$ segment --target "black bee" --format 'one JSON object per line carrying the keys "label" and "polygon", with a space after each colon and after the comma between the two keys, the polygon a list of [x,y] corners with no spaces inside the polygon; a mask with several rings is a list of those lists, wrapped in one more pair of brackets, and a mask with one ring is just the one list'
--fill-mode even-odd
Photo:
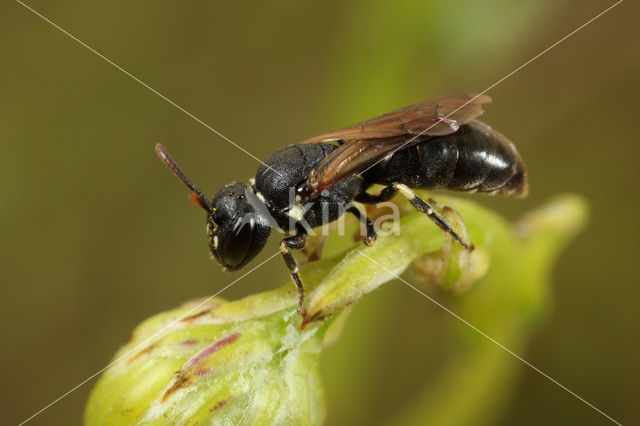
{"label": "black bee", "polygon": [[[351,202],[374,203],[389,200],[397,191],[406,197],[414,207],[425,214],[466,248],[473,249],[473,245],[462,238],[429,204],[414,193],[411,188],[444,189],[525,197],[528,188],[525,166],[514,145],[491,127],[475,119],[483,112],[482,106],[491,101],[487,95],[457,94],[410,106],[352,126],[284,147],[265,160],[249,183],[234,182],[225,186],[209,201],[187,177],[159,143],[155,148],[164,163],[193,191],[191,199],[207,211],[207,228],[210,248],[214,257],[228,270],[240,269],[257,255],[266,243],[273,227],[287,235],[279,244],[282,255],[299,293],[298,313],[302,313],[304,292],[296,261],[289,249],[303,250],[309,229],[334,221],[347,212],[353,214],[365,225],[366,233],[365,243],[370,245],[376,241],[376,231],[370,219]],[[386,185],[378,195],[370,194],[366,190],[374,184]]]}

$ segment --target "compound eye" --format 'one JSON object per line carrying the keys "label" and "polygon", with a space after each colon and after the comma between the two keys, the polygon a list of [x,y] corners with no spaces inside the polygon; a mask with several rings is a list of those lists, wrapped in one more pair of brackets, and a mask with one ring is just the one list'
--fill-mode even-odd
{"label": "compound eye", "polygon": [[255,219],[251,214],[238,219],[230,236],[226,238],[222,248],[222,257],[226,266],[232,268],[240,266],[247,257],[251,249],[254,235]]}

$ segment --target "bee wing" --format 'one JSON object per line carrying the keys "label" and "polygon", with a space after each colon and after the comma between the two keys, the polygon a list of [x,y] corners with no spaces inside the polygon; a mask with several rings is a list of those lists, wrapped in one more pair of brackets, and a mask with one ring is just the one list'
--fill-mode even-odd
{"label": "bee wing", "polygon": [[306,140],[300,143],[315,143],[339,140],[353,140],[387,138],[404,134],[420,134],[436,136],[453,133],[462,125],[481,115],[483,111],[481,106],[492,101],[487,95],[477,95],[470,93],[460,93],[439,98],[406,107],[348,127],[340,130],[323,134]]}
{"label": "bee wing", "polygon": [[311,172],[307,180],[308,187],[318,191],[327,189],[354,174],[365,170],[396,150],[414,145],[423,140],[417,135],[438,136],[455,133],[460,126],[478,117],[483,111],[482,106],[492,100],[487,95],[455,94],[403,108],[370,120],[337,131],[324,134],[307,140],[301,143],[318,143],[328,141],[338,140],[346,141],[323,159]]}
{"label": "bee wing", "polygon": [[369,139],[351,140],[340,146],[333,151],[326,157],[311,171],[307,180],[307,185],[317,191],[322,191],[329,188],[350,176],[363,171],[397,149],[401,148],[405,143],[407,147],[414,142],[407,144],[408,139],[405,137],[394,137],[396,138],[376,139]]}

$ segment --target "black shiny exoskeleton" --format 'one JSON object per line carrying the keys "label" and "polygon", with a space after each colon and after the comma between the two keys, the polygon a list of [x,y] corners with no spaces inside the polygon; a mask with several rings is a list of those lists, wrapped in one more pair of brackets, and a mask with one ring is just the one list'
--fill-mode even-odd
{"label": "black shiny exoskeleton", "polygon": [[[415,208],[424,213],[466,248],[473,249],[473,245],[462,238],[429,204],[414,193],[411,188],[445,189],[522,196],[526,195],[527,185],[525,166],[513,144],[489,126],[474,119],[482,113],[482,105],[491,100],[485,95],[460,94],[441,98],[408,107],[338,131],[321,135],[298,144],[284,147],[265,160],[248,184],[235,182],[225,186],[209,201],[169,156],[163,146],[158,143],[156,150],[165,163],[194,193],[192,199],[208,212],[207,226],[209,243],[213,256],[228,270],[237,270],[254,258],[266,243],[273,227],[286,235],[280,245],[281,253],[299,292],[298,312],[302,313],[304,292],[296,261],[289,249],[303,250],[309,229],[334,221],[347,212],[355,214],[366,226],[365,244],[373,244],[377,238],[373,223],[351,202],[374,203],[389,200],[397,191],[405,196]],[[371,194],[366,190],[376,183],[386,186],[378,195]]]}
{"label": "black shiny exoskeleton", "polygon": [[456,133],[434,138],[421,136],[419,144],[396,151],[390,158],[379,163],[363,174],[366,181],[381,184],[402,183],[410,187],[437,189],[444,188],[458,191],[512,194],[522,196],[527,189],[525,167],[520,156],[511,142],[482,122],[475,120],[460,127]]}

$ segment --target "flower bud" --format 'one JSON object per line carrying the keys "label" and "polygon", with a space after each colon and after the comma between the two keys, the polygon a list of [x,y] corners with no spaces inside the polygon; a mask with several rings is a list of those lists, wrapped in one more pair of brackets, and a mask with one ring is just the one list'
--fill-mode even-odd
{"label": "flower bud", "polygon": [[318,360],[327,323],[320,323],[300,330],[300,318],[295,313],[295,296],[288,288],[252,296],[233,303],[218,299],[190,302],[178,308],[152,317],[136,328],[130,341],[119,351],[110,367],[99,380],[90,397],[85,416],[86,425],[119,424],[197,424],[201,423],[230,424],[314,424],[321,423],[324,415],[322,387],[318,371]]}

